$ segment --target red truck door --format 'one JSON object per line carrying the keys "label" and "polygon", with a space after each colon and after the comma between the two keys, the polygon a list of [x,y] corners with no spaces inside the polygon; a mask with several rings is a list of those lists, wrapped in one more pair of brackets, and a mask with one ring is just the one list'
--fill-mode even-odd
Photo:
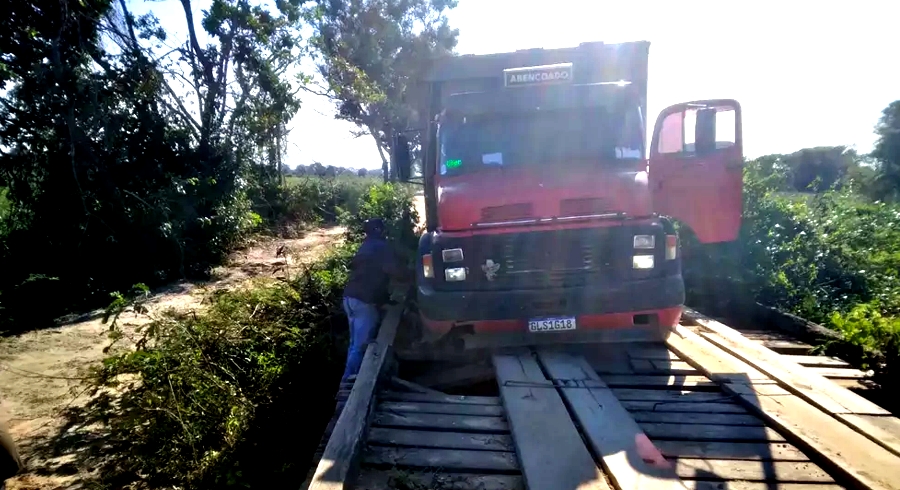
{"label": "red truck door", "polygon": [[736,100],[723,99],[688,102],[671,106],[663,110],[656,122],[651,142],[649,166],[649,181],[655,213],[674,218],[690,226],[700,241],[706,243],[731,241],[737,238],[741,224],[742,204],[742,182],[743,162],[740,106]]}

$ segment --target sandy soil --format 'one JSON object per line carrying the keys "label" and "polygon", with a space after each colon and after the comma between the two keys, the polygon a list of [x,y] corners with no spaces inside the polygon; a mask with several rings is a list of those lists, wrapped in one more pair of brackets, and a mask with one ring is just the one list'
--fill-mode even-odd
{"label": "sandy soil", "polygon": [[[81,381],[84,371],[104,358],[103,348],[110,342],[107,337],[108,325],[102,325],[100,312],[94,312],[85,319],[50,329],[29,332],[0,340],[0,415],[8,421],[13,438],[17,441],[29,472],[7,481],[7,488],[28,490],[81,489],[79,470],[72,462],[74,456],[65,454],[46,458],[37,455],[35,449],[46,438],[58,432],[63,422],[61,412],[70,406],[84,402],[86,397]],[[149,315],[170,308],[186,310],[203,308],[202,300],[211,290],[239,287],[251,279],[267,277],[284,277],[314,259],[342,237],[343,228],[335,227],[312,231],[297,239],[261,239],[244,249],[234,253],[226,265],[214,271],[212,281],[202,284],[180,283],[157,292],[149,302]],[[126,334],[149,321],[149,316],[126,313],[119,320]]]}

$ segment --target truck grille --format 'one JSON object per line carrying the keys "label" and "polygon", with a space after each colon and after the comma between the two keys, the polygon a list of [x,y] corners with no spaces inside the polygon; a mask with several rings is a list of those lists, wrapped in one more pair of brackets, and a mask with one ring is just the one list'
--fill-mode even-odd
{"label": "truck grille", "polygon": [[[461,239],[441,240],[440,248],[460,247],[464,249],[466,265],[469,269],[468,280],[458,283],[448,283],[441,281],[436,286],[440,289],[474,289],[491,290],[514,289],[535,289],[582,286],[591,282],[601,280],[613,280],[625,272],[622,267],[631,267],[629,236],[618,226],[598,228],[484,235]],[[497,266],[489,278],[484,267],[488,260]]]}

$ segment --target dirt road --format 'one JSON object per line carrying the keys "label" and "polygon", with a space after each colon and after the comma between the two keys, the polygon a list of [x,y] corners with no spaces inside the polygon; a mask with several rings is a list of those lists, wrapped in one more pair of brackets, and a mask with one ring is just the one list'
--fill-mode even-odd
{"label": "dirt road", "polygon": [[[100,315],[91,319],[44,330],[30,332],[0,340],[0,410],[9,422],[13,438],[17,441],[30,472],[8,481],[8,489],[40,490],[81,488],[79,470],[72,464],[73,456],[64,454],[45,458],[36,456],[33,450],[48,437],[58,432],[63,422],[61,410],[85,402],[85,392],[81,382],[84,371],[104,358],[103,348],[109,343],[107,336],[108,326],[101,323]],[[150,314],[170,308],[186,310],[203,308],[202,300],[211,290],[239,287],[251,279],[283,276],[318,257],[330,246],[342,238],[343,228],[335,227],[312,231],[298,239],[262,239],[243,250],[235,252],[226,265],[214,271],[214,280],[204,284],[177,284],[157,293],[150,303]],[[120,321],[126,334],[150,320],[147,316],[132,314],[124,314]]]}

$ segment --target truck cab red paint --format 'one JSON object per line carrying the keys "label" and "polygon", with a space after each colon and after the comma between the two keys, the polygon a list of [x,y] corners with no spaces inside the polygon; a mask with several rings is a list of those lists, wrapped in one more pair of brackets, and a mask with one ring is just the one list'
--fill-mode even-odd
{"label": "truck cab red paint", "polygon": [[[419,88],[423,179],[425,186],[427,230],[420,240],[416,295],[427,338],[461,331],[471,345],[483,347],[540,343],[644,340],[664,334],[678,321],[685,294],[676,235],[671,218],[685,222],[704,243],[733,240],[739,231],[741,214],[742,145],[740,104],[733,100],[694,101],[665,108],[655,123],[649,151],[646,146],[646,101],[649,42],[616,44],[586,43],[574,48],[453,57],[436,61]],[[397,139],[391,155],[402,166],[410,160],[405,141]]]}

